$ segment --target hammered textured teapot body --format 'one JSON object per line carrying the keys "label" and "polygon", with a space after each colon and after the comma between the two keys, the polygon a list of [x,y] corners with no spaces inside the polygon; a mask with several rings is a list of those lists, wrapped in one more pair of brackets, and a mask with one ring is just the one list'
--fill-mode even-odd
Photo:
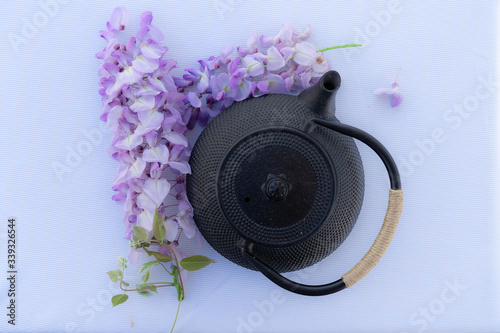
{"label": "hammered textured teapot body", "polygon": [[[194,145],[190,160],[192,173],[187,179],[187,193],[194,210],[194,219],[202,235],[213,248],[226,258],[243,267],[261,271],[274,282],[291,291],[312,295],[330,293],[338,290],[309,292],[295,283],[282,277],[279,273],[301,269],[314,264],[331,254],[348,236],[355,224],[362,205],[364,190],[364,175],[360,154],[352,137],[366,133],[340,123],[335,115],[335,94],[341,84],[338,72],[329,71],[317,83],[297,96],[279,94],[262,96],[235,103],[215,117],[205,128]],[[337,282],[339,290],[346,286]],[[361,133],[349,133],[352,129]]]}

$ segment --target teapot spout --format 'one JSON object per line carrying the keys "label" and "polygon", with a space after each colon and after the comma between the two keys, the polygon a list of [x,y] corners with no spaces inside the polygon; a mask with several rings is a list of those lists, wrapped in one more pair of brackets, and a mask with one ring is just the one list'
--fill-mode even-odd
{"label": "teapot spout", "polygon": [[335,118],[335,96],[341,82],[341,78],[338,72],[334,71],[329,71],[324,74],[316,84],[301,92],[298,96],[299,101],[322,118],[329,119]]}

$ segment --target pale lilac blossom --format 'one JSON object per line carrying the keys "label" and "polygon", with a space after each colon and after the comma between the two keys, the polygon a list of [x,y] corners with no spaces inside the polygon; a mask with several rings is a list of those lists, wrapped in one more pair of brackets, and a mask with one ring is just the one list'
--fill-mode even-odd
{"label": "pale lilac blossom", "polygon": [[382,97],[387,97],[387,96],[391,98],[391,107],[396,107],[402,103],[404,99],[404,96],[400,90],[399,86],[396,82],[398,78],[401,68],[400,68],[394,82],[391,86],[391,88],[379,88],[374,91],[374,95]]}
{"label": "pale lilac blossom", "polygon": [[[139,29],[133,37],[122,31],[128,23],[128,13],[125,7],[118,7],[113,12],[105,30],[99,32],[106,41],[106,47],[95,56],[103,62],[98,71],[100,79],[102,106],[101,120],[105,121],[113,134],[108,151],[109,155],[119,163],[116,176],[113,181],[113,200],[122,205],[125,228],[125,238],[130,239],[135,225],[144,227],[152,238],[151,230],[155,211],[161,213],[167,233],[165,239],[170,242],[173,251],[180,260],[184,257],[177,249],[179,230],[189,238],[199,234],[193,219],[193,212],[186,193],[185,178],[191,171],[189,160],[191,149],[185,134],[197,124],[205,126],[209,119],[237,101],[274,93],[295,93],[315,83],[328,69],[328,63],[307,43],[312,31],[309,26],[303,31],[294,30],[290,22],[285,23],[276,36],[267,37],[254,32],[243,46],[236,48],[229,43],[218,55],[198,60],[196,67],[186,69],[184,75],[174,76],[169,72],[178,66],[176,61],[164,58],[168,49],[163,43],[165,35],[153,22],[152,12],[142,12],[139,21]],[[171,199],[178,201],[178,210],[173,216],[166,216],[165,202]],[[142,249],[131,248],[129,260],[134,264],[139,259]],[[176,177],[175,181],[167,181],[163,173],[169,169]],[[160,251],[170,251],[161,246]],[[186,275],[185,271],[181,269],[181,275]]]}

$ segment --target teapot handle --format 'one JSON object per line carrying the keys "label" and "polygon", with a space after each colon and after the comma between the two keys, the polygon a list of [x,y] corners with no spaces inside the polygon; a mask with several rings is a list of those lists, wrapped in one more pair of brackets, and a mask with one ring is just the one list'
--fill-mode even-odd
{"label": "teapot handle", "polygon": [[243,256],[269,279],[279,286],[285,289],[298,294],[313,296],[320,296],[334,293],[354,285],[367,275],[373,267],[375,267],[381,258],[385,253],[391,242],[399,222],[403,206],[403,192],[398,169],[392,157],[385,147],[376,139],[369,134],[357,128],[343,124],[337,121],[334,122],[321,119],[311,119],[309,122],[323,126],[342,134],[350,136],[368,145],[380,158],[383,162],[387,170],[390,181],[389,201],[383,224],[380,231],[372,245],[368,251],[360,261],[350,270],[342,275],[340,279],[331,283],[320,285],[307,285],[295,282],[286,278],[257,258],[252,253],[250,244],[244,241],[239,245],[241,249]]}

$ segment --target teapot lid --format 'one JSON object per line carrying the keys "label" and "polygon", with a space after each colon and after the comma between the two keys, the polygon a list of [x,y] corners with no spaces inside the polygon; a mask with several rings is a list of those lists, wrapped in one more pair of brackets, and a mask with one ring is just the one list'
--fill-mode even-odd
{"label": "teapot lid", "polygon": [[256,131],[245,136],[235,144],[225,155],[217,173],[217,200],[226,220],[243,239],[269,247],[290,246],[311,236],[328,216],[335,196],[335,173],[330,159],[319,143],[303,132],[290,128],[271,127],[266,129]]}

